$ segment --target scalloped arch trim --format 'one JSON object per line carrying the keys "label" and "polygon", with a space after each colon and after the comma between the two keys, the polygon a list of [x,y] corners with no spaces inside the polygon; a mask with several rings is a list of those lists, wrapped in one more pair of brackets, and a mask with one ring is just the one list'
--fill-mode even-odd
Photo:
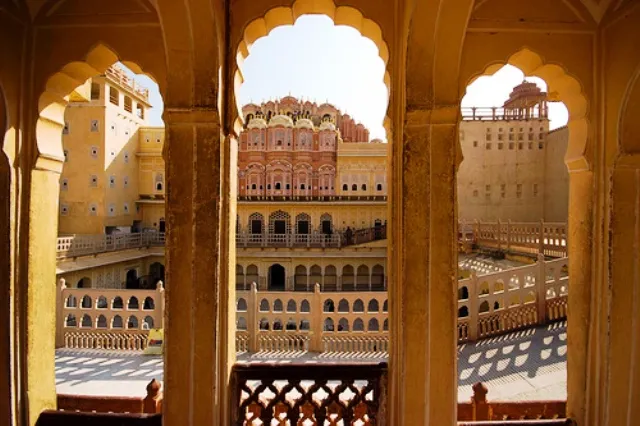
{"label": "scalloped arch trim", "polygon": [[588,101],[578,80],[567,72],[561,65],[545,63],[540,55],[527,48],[523,48],[513,54],[505,61],[493,62],[487,65],[482,72],[470,78],[465,87],[480,77],[492,75],[505,65],[509,64],[518,68],[527,76],[533,76],[541,78],[547,83],[550,101],[563,101],[569,112],[569,120],[567,126],[569,130],[569,141],[567,151],[565,155],[565,163],[570,171],[589,170],[591,166],[588,156]]}
{"label": "scalloped arch trim", "polygon": [[[235,93],[239,92],[240,87],[244,80],[242,74],[242,68],[245,60],[248,56],[255,41],[266,36],[276,27],[287,25],[293,25],[301,15],[325,15],[332,19],[335,25],[342,25],[354,28],[364,37],[368,38],[377,46],[380,58],[384,61],[385,71],[383,81],[387,88],[387,93],[390,94],[390,75],[387,67],[389,59],[389,49],[383,38],[380,26],[372,20],[364,17],[360,11],[352,7],[346,6],[336,6],[333,0],[296,0],[291,7],[276,7],[266,12],[264,16],[251,21],[245,28],[242,39],[237,47],[236,56],[237,68],[234,77],[234,87]],[[241,114],[241,108],[236,97],[236,107],[239,114],[233,127],[238,134],[241,130],[242,121]],[[387,137],[390,137],[390,118],[385,114],[384,125],[387,132]]]}

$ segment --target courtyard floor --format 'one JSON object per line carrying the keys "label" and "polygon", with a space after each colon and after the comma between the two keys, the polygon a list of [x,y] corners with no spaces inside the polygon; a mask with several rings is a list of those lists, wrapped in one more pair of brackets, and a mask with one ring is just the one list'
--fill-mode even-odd
{"label": "courtyard floor", "polygon": [[[566,400],[566,321],[521,331],[458,346],[458,401],[467,402],[472,394],[471,386],[478,381],[484,382],[489,390],[488,399],[493,401],[500,400]],[[163,359],[159,356],[146,356],[138,352],[125,352],[58,349],[56,353],[56,383],[58,393],[63,394],[110,396],[144,396],[146,386],[151,379],[163,380]],[[252,354],[238,353],[238,362],[284,364],[291,363],[346,362],[344,363],[386,361],[386,356],[367,353],[352,354],[264,352]]]}

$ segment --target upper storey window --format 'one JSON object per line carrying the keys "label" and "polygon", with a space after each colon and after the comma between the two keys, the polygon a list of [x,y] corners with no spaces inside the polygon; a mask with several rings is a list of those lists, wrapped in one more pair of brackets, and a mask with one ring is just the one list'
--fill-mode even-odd
{"label": "upper storey window", "polygon": [[113,87],[110,87],[109,95],[109,99],[112,104],[120,106],[119,105],[119,94],[118,90]]}
{"label": "upper storey window", "polygon": [[308,132],[304,131],[300,131],[298,135],[297,148],[299,150],[305,151],[313,149],[312,148],[312,137]]}
{"label": "upper storey window", "polygon": [[127,96],[125,96],[124,99],[124,110],[130,113],[132,112],[132,101],[131,97]]}
{"label": "upper storey window", "polygon": [[91,100],[99,100],[100,98],[100,84],[96,83],[91,83],[91,92],[90,94]]}
{"label": "upper storey window", "polygon": [[335,150],[335,147],[336,137],[335,133],[326,132],[321,135],[320,142],[320,150],[323,151],[331,151]]}

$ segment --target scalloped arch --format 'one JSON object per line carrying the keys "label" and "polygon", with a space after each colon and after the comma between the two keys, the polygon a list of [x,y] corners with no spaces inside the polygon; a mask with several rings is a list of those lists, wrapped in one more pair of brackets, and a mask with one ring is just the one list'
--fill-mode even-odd
{"label": "scalloped arch", "polygon": [[[262,16],[252,21],[245,27],[242,38],[236,50],[236,69],[234,75],[234,93],[238,93],[241,85],[244,80],[242,73],[243,64],[256,40],[266,36],[276,27],[294,24],[301,15],[325,15],[334,21],[334,25],[342,25],[351,27],[358,31],[362,36],[368,38],[377,46],[379,55],[385,65],[385,72],[383,81],[387,88],[388,99],[390,99],[390,87],[391,80],[388,65],[390,55],[388,45],[384,40],[381,28],[375,21],[364,17],[360,11],[350,6],[336,6],[333,0],[296,0],[291,7],[276,7],[269,10]],[[241,106],[234,95],[238,114],[233,129],[239,134],[242,127]],[[390,117],[385,113],[384,124],[387,135],[387,139],[390,140]]]}
{"label": "scalloped arch", "polygon": [[[112,65],[120,60],[118,56],[112,49],[103,44],[97,44],[88,53],[84,61],[76,61],[68,63],[59,71],[50,76],[46,82],[44,90],[38,99],[38,120],[36,124],[36,142],[38,150],[38,162],[53,160],[60,164],[56,167],[61,168],[64,157],[62,145],[62,130],[64,126],[64,114],[70,94],[90,78],[103,73]],[[146,73],[134,62],[123,60],[121,62],[135,73],[144,74],[156,81],[153,75]]]}
{"label": "scalloped arch", "polygon": [[588,130],[589,126],[587,116],[589,107],[587,98],[578,79],[568,73],[565,68],[557,64],[545,63],[542,57],[528,48],[524,47],[510,56],[506,61],[493,61],[486,65],[482,71],[472,76],[465,84],[465,89],[479,77],[492,75],[505,65],[509,64],[518,68],[527,76],[533,76],[541,78],[547,83],[550,100],[555,101],[562,101],[566,106],[569,112],[569,120],[567,124],[569,131],[569,140],[565,160],[566,165],[570,171],[589,170],[591,166],[588,156]]}

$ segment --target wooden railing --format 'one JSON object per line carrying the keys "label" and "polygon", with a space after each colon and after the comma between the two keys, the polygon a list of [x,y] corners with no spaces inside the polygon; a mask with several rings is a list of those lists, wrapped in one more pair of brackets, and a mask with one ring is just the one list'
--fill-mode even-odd
{"label": "wooden railing", "polygon": [[[389,346],[387,293],[383,291],[351,291],[321,292],[319,284],[315,283],[313,292],[293,292],[259,291],[253,282],[250,290],[236,290],[236,348],[242,352],[275,351],[348,352],[375,352],[386,354]],[[472,271],[471,278],[458,280],[458,342],[462,343],[564,319],[567,315],[567,299],[569,290],[568,257],[547,261],[540,254],[536,264],[478,276]],[[138,350],[146,348],[148,329],[162,328],[164,315],[164,291],[162,282],[158,283],[158,290],[94,289],[71,289],[61,280],[59,284],[57,331],[56,339],[57,347]]]}
{"label": "wooden railing", "polygon": [[144,232],[142,233],[118,233],[107,235],[74,235],[61,237],[57,238],[57,259],[72,257],[131,249],[154,246],[164,246],[165,240],[165,234],[158,232]]}
{"label": "wooden railing", "polygon": [[480,248],[498,250],[509,252],[535,255],[540,254],[550,257],[566,257],[568,252],[567,239],[567,228],[566,223],[534,222],[513,222],[509,221],[485,222],[476,221],[472,223],[459,222],[458,237],[461,245],[466,242],[473,244]]}
{"label": "wooden railing", "polygon": [[270,425],[274,419],[280,424],[322,425],[327,424],[373,424],[382,425],[386,424],[382,407],[385,403],[387,380],[387,367],[385,363],[379,364],[321,364],[281,365],[248,365],[236,364],[232,371],[232,388],[231,403],[233,424],[237,426],[260,424]]}

